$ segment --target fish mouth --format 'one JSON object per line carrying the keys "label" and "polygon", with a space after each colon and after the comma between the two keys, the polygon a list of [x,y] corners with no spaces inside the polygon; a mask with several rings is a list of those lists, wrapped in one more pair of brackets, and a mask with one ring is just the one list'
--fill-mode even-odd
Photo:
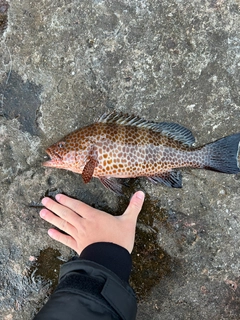
{"label": "fish mouth", "polygon": [[58,163],[59,164],[60,160],[61,162],[63,158],[56,152],[55,151],[50,149],[51,148],[49,148],[45,150],[47,154],[50,159],[44,162],[42,165],[48,167],[52,167],[53,165]]}

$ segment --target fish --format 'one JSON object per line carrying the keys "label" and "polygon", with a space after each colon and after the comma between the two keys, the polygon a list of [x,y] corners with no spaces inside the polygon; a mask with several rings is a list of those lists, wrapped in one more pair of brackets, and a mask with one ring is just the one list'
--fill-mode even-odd
{"label": "fish", "polygon": [[99,120],[87,126],[77,129],[46,149],[50,160],[44,162],[42,166],[69,170],[82,175],[84,183],[88,183],[94,177],[98,178],[104,186],[118,195],[123,195],[121,179],[128,178],[146,177],[154,183],[161,183],[169,187],[182,188],[182,177],[180,169],[185,167],[192,168],[205,169],[234,175],[240,171],[238,162],[240,133],[230,135],[199,147],[195,147],[195,139],[191,131],[180,124],[169,122],[157,122],[145,120],[138,116],[115,112],[102,114]]}

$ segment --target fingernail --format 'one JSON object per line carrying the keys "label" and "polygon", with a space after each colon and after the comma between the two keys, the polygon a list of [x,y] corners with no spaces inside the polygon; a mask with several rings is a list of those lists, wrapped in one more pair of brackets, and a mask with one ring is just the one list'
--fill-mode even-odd
{"label": "fingernail", "polygon": [[140,191],[138,191],[136,197],[141,200],[143,200],[145,196],[144,192]]}
{"label": "fingernail", "polygon": [[61,194],[57,194],[55,197],[56,200],[59,201],[61,196]]}
{"label": "fingernail", "polygon": [[43,198],[41,201],[44,206],[45,206],[47,202],[47,198]]}
{"label": "fingernail", "polygon": [[48,234],[51,238],[53,234],[54,233],[52,229],[50,229],[48,230]]}
{"label": "fingernail", "polygon": [[41,210],[39,213],[41,218],[43,218],[47,215],[46,214],[45,210]]}

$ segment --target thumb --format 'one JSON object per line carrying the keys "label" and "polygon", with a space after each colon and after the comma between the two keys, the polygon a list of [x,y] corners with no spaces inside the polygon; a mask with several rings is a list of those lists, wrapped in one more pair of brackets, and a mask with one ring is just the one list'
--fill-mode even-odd
{"label": "thumb", "polygon": [[136,222],[137,220],[137,218],[142,208],[144,202],[145,194],[141,191],[139,191],[135,193],[130,200],[130,202],[128,206],[123,215],[126,217],[127,216],[130,218],[135,219]]}

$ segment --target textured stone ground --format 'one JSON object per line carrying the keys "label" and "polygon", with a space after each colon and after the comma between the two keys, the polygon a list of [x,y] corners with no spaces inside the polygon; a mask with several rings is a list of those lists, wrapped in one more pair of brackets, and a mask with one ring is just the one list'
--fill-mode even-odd
{"label": "textured stone ground", "polygon": [[[175,121],[191,129],[200,145],[240,130],[240,0],[168,0],[80,1],[72,0],[6,1],[0,0],[0,179],[1,183],[0,202],[0,319],[30,319],[46,300],[58,271],[59,264],[74,253],[53,241],[47,235],[48,224],[40,220],[37,208],[28,206],[38,204],[44,195],[52,195],[60,191],[112,212],[122,212],[126,203],[105,190],[96,179],[84,186],[80,176],[69,172],[41,167],[46,147],[74,129],[92,122],[104,112],[115,110],[132,113],[154,121]],[[154,185],[141,179],[131,185],[131,190],[141,188],[147,192],[147,201],[139,220],[136,251],[134,255],[134,276],[132,282],[140,298],[137,320],[222,319],[240,319],[240,245],[239,226],[240,176],[186,169],[183,173],[183,189],[179,190]]]}

